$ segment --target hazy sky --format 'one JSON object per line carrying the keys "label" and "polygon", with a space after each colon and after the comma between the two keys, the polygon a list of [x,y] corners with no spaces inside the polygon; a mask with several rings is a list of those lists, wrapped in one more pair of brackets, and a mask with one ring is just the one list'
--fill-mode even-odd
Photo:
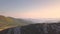
{"label": "hazy sky", "polygon": [[56,0],[0,0],[0,15],[11,16],[11,17],[24,18],[60,18],[60,1]]}

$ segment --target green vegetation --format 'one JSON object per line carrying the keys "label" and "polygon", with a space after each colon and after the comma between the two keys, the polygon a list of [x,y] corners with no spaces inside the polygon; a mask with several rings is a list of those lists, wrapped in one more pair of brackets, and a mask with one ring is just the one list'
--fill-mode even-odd
{"label": "green vegetation", "polygon": [[10,17],[7,17],[0,15],[0,30],[3,29],[14,27],[19,26],[23,26],[29,24],[31,24],[26,21],[22,19],[18,19]]}

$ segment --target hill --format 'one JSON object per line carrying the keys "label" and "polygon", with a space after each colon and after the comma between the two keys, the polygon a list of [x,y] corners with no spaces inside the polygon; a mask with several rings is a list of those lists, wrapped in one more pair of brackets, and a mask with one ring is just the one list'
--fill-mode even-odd
{"label": "hill", "polygon": [[22,26],[27,25],[33,23],[30,21],[25,21],[24,19],[20,19],[9,17],[4,16],[0,15],[0,30],[13,27],[20,26]]}

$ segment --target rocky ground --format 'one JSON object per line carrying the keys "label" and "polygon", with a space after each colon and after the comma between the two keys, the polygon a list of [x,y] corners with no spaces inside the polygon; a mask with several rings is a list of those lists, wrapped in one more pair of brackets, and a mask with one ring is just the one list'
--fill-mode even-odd
{"label": "rocky ground", "polygon": [[60,34],[60,23],[40,23],[36,24],[32,24],[25,26],[19,27],[11,28],[1,31],[0,30],[0,34]]}

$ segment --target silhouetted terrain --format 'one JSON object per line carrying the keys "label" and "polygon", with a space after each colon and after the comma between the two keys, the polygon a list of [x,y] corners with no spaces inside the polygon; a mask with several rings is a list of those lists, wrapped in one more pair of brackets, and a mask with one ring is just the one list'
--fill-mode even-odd
{"label": "silhouetted terrain", "polygon": [[37,24],[32,24],[20,27],[17,27],[4,30],[0,32],[0,34],[60,34],[60,23],[35,23]]}
{"label": "silhouetted terrain", "polygon": [[[6,16],[2,16],[2,15],[0,15],[0,34],[60,34],[60,22],[58,20],[57,21],[54,20],[54,23],[49,21],[48,22],[43,22],[43,23],[34,23],[32,21],[35,21],[36,22],[37,21],[32,19],[32,21],[30,21],[30,19],[26,20],[25,19],[18,19],[18,18],[6,17]],[[58,22],[57,21],[58,21]],[[49,23],[48,23],[49,22]]]}
{"label": "silhouetted terrain", "polygon": [[41,23],[43,24],[37,23],[39,24],[32,24],[27,26],[23,26],[21,29],[21,34],[60,34],[60,23]]}

